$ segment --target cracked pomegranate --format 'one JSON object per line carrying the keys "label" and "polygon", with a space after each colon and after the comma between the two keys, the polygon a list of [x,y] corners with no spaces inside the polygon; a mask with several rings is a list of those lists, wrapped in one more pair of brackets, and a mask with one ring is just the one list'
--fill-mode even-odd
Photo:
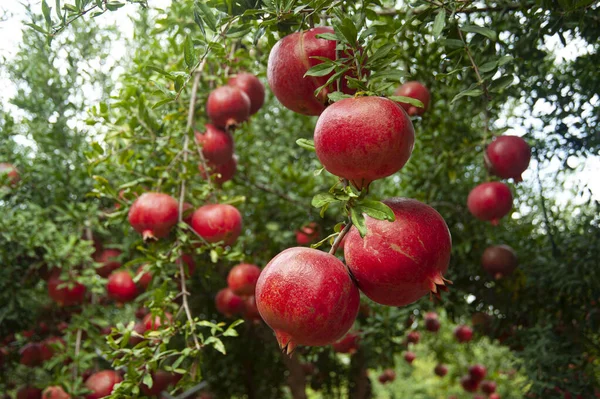
{"label": "cracked pomegranate", "polygon": [[148,192],[143,194],[135,200],[130,209],[128,217],[130,223],[135,230],[142,234],[144,239],[164,238],[168,235],[172,227],[176,225],[178,221],[178,203],[174,198],[167,194],[152,192]]}

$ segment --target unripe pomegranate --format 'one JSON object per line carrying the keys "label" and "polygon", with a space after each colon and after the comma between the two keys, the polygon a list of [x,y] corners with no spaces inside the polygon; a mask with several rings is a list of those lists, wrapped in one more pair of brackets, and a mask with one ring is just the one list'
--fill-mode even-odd
{"label": "unripe pomegranate", "polygon": [[243,296],[250,296],[254,294],[256,283],[261,273],[261,269],[255,265],[242,263],[235,266],[229,272],[227,279],[228,286],[236,295]]}
{"label": "unripe pomegranate", "polygon": [[202,153],[206,161],[215,165],[219,165],[228,162],[233,157],[234,149],[234,144],[233,137],[228,133],[210,124],[205,124],[206,132],[202,133],[198,132],[195,133],[196,142],[202,147]]}
{"label": "unripe pomegranate", "polygon": [[409,343],[416,344],[419,342],[420,338],[420,334],[416,331],[411,331],[407,336],[407,342]]}
{"label": "unripe pomegranate", "polygon": [[423,103],[423,108],[417,107],[408,103],[399,103],[406,111],[409,115],[413,116],[418,115],[423,115],[428,108],[430,100],[430,94],[428,90],[424,85],[417,81],[410,81],[405,83],[397,89],[394,93],[394,95],[408,97],[416,99]]}
{"label": "unripe pomegranate", "polygon": [[333,255],[313,249],[300,247],[286,249],[271,260],[261,273],[256,288],[256,300],[259,311],[263,319],[274,331],[281,348],[291,355],[296,345],[321,346],[331,344],[343,336],[349,330],[357,316],[359,305],[359,293],[342,262]]}
{"label": "unripe pomegranate", "polygon": [[487,167],[491,174],[505,179],[512,178],[517,182],[522,182],[521,174],[526,170],[529,164],[531,156],[531,151],[529,146],[522,138],[514,136],[499,136],[487,147],[484,158]]}
{"label": "unripe pomegranate", "polygon": [[366,187],[374,180],[389,176],[400,170],[408,160],[413,150],[415,136],[412,122],[405,112],[393,101],[380,97],[344,98],[328,107],[320,116],[315,127],[314,138],[316,154],[326,170],[335,175],[350,180],[353,185],[359,189]]}
{"label": "unripe pomegranate", "polygon": [[226,204],[212,204],[200,207],[193,213],[191,226],[194,230],[209,243],[215,243],[223,241],[225,245],[233,245],[241,233],[242,225],[242,217],[239,211],[233,206]]}
{"label": "unripe pomegranate", "polygon": [[491,394],[495,392],[497,387],[496,383],[493,381],[486,380],[481,382],[481,391],[487,394]]}
{"label": "unripe pomegranate", "polygon": [[473,337],[473,332],[471,328],[467,326],[463,325],[460,326],[459,326],[454,330],[454,334],[459,343],[462,343],[471,341]]}
{"label": "unripe pomegranate", "polygon": [[332,344],[333,350],[338,353],[347,353],[352,354],[356,352],[359,348],[360,336],[357,332],[348,332],[342,339]]}
{"label": "unripe pomegranate", "polygon": [[55,353],[60,352],[66,347],[66,342],[62,338],[58,337],[49,337],[44,340],[40,345],[41,350],[40,355],[42,361],[48,361],[53,357]]}
{"label": "unripe pomegranate", "polygon": [[443,377],[448,373],[448,367],[442,364],[438,364],[434,369],[435,374],[438,376]]}
{"label": "unripe pomegranate", "polygon": [[439,322],[437,313],[433,312],[428,312],[425,316],[425,329],[428,331],[432,332],[436,332],[440,329],[441,325],[440,320]]}
{"label": "unripe pomegranate", "polygon": [[437,295],[445,288],[445,280],[443,276],[449,264],[451,247],[451,237],[444,219],[432,208],[416,200],[403,198],[393,198],[383,202],[393,210],[395,217],[395,222],[376,220],[366,215],[367,234],[362,238],[354,225],[346,236],[346,242],[344,251],[346,262],[362,292],[375,302],[391,306],[404,306],[413,302],[430,292]]}
{"label": "unripe pomegranate", "polygon": [[509,213],[512,208],[512,203],[513,199],[510,189],[506,184],[499,182],[483,183],[477,186],[470,192],[467,200],[467,204],[470,212],[478,219],[486,221],[491,221],[492,225],[498,225],[499,219]]}
{"label": "unripe pomegranate", "polygon": [[308,246],[318,241],[320,237],[320,232],[319,225],[315,222],[310,222],[299,229],[295,232],[297,244],[300,246]]}
{"label": "unripe pomegranate", "polygon": [[166,311],[163,316],[158,316],[160,315],[153,316],[151,313],[145,316],[142,322],[145,328],[145,331],[150,331],[150,330],[154,331],[158,330],[161,326],[171,324],[173,320],[172,314]]}
{"label": "unripe pomegranate", "polygon": [[[226,182],[232,179],[237,171],[237,157],[233,155],[229,160],[222,164],[216,165],[212,163],[206,163],[209,170],[208,174],[211,176],[215,183],[221,185]],[[202,163],[198,163],[198,169],[202,178],[202,179],[206,180],[207,174]]]}
{"label": "unripe pomegranate", "polygon": [[96,269],[97,274],[104,278],[108,277],[113,271],[121,267],[121,263],[118,259],[122,253],[120,250],[114,249],[106,249],[93,259],[98,263],[102,263],[102,266]]}
{"label": "unripe pomegranate", "polygon": [[79,304],[83,302],[86,292],[86,287],[80,283],[74,282],[68,282],[62,281],[59,277],[53,276],[48,281],[48,293],[51,299],[59,305],[62,306],[70,306]]}
{"label": "unripe pomegranate", "polygon": [[41,399],[42,397],[42,390],[34,387],[23,387],[17,392],[16,399]]}
{"label": "unripe pomegranate", "polygon": [[18,171],[15,166],[9,163],[0,163],[0,180],[4,180],[6,178],[10,186],[15,186],[20,180],[20,175]]}
{"label": "unripe pomegranate", "polygon": [[409,351],[405,353],[404,358],[407,363],[412,364],[416,357],[415,353]]}
{"label": "unripe pomegranate", "polygon": [[512,274],[518,265],[518,261],[516,253],[510,246],[504,245],[499,245],[486,248],[482,256],[481,261],[482,267],[491,275],[498,279]]}
{"label": "unripe pomegranate", "polygon": [[208,116],[213,124],[218,127],[229,129],[238,125],[249,119],[251,103],[248,96],[240,88],[233,86],[224,86],[216,89],[211,92],[207,101],[206,108]]}
{"label": "unripe pomegranate", "polygon": [[50,386],[45,389],[42,393],[42,399],[71,399],[71,396],[65,392],[63,388],[59,386]]}
{"label": "unripe pomegranate", "polygon": [[237,75],[230,77],[227,83],[230,86],[234,86],[239,88],[247,95],[250,100],[250,115],[255,114],[263,105],[265,97],[265,88],[261,81],[255,76],[249,73],[238,73]]}
{"label": "unripe pomegranate", "polygon": [[477,364],[472,366],[468,369],[469,374],[473,380],[480,381],[482,381],[485,376],[487,372],[486,368],[482,365],[481,364]]}
{"label": "unripe pomegranate", "polygon": [[243,315],[244,319],[258,323],[262,321],[261,317],[256,304],[255,296],[250,296],[246,298],[245,297],[244,302]]}
{"label": "unripe pomegranate", "polygon": [[134,229],[143,235],[144,240],[149,239],[162,238],[168,235],[172,227],[176,225],[178,221],[178,203],[174,198],[167,194],[152,192],[148,192],[143,194],[135,200],[130,209],[128,217],[130,223]]}
{"label": "unripe pomegranate", "polygon": [[152,386],[151,388],[146,385],[142,383],[140,387],[143,393],[148,396],[158,396],[163,391],[167,389],[169,385],[173,382],[173,378],[172,374],[162,370],[158,370],[152,373]]}
{"label": "unripe pomegranate", "polygon": [[215,304],[218,311],[228,317],[242,312],[244,308],[244,303],[243,299],[238,296],[229,288],[225,288],[220,290],[217,294],[215,298]]}
{"label": "unripe pomegranate", "polygon": [[86,388],[92,392],[86,395],[86,399],[100,399],[110,395],[112,392],[115,385],[123,381],[122,377],[117,372],[110,370],[105,370],[92,374],[85,382]]}
{"label": "unripe pomegranate", "polygon": [[150,284],[152,280],[152,274],[148,271],[146,271],[148,267],[149,266],[145,264],[140,266],[139,267],[136,272],[136,276],[141,274],[141,276],[138,281],[138,285],[144,290],[146,290]]}
{"label": "unripe pomegranate", "polygon": [[470,375],[467,375],[462,377],[460,381],[461,385],[465,391],[470,392],[476,392],[478,388],[479,384],[479,381],[473,379]]}
{"label": "unripe pomegranate", "polygon": [[137,297],[138,293],[137,288],[130,273],[127,271],[117,271],[112,273],[109,277],[107,285],[107,292],[109,296],[119,302],[124,303],[132,301]]}

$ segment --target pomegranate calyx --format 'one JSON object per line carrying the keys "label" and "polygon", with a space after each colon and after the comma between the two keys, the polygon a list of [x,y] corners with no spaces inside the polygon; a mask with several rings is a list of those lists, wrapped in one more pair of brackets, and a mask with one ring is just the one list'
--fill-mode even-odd
{"label": "pomegranate calyx", "polygon": [[142,234],[143,240],[145,241],[154,240],[158,240],[154,235],[152,231],[150,230],[145,230]]}
{"label": "pomegranate calyx", "polygon": [[276,330],[275,333],[279,346],[283,353],[285,353],[291,357],[296,347],[296,345],[293,341],[292,337],[287,333],[280,330]]}
{"label": "pomegranate calyx", "polygon": [[448,285],[454,284],[452,281],[445,278],[440,274],[436,274],[430,281],[431,287],[430,298],[434,297],[439,300],[441,297],[441,291],[447,292],[448,290],[447,284]]}

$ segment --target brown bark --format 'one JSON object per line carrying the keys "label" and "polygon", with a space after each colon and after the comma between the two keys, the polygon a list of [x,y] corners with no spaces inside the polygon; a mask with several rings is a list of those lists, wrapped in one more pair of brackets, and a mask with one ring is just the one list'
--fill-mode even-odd
{"label": "brown bark", "polygon": [[284,353],[281,354],[282,361],[288,369],[289,373],[287,380],[289,386],[294,399],[307,399],[306,390],[306,378],[300,362],[294,353],[290,358]]}
{"label": "brown bark", "polygon": [[351,363],[350,380],[350,396],[349,394],[350,399],[368,399],[372,397],[371,384],[367,374],[366,358],[363,350],[359,349],[352,357]]}

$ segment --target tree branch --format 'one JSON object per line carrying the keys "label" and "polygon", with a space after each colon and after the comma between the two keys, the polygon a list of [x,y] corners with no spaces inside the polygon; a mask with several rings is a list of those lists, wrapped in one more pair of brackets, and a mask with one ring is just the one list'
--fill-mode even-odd
{"label": "tree branch", "polygon": [[335,253],[345,236],[348,232],[352,226],[352,222],[350,219],[344,228],[336,238],[329,252],[329,254],[335,255]]}

